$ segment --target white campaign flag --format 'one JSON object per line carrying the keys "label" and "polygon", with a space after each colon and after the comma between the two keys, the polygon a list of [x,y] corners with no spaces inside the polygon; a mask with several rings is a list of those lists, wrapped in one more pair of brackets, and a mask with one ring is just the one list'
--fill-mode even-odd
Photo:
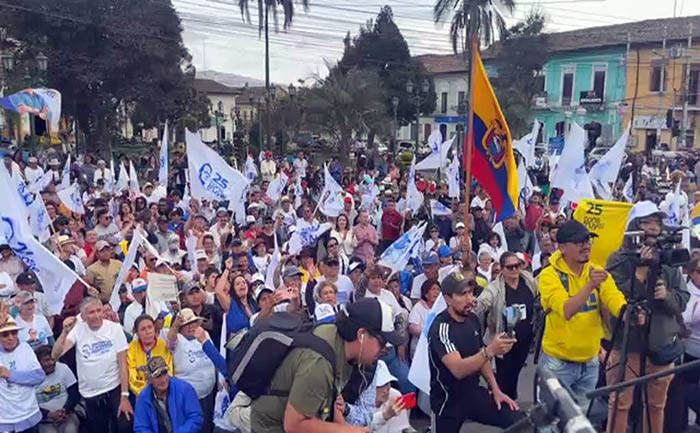
{"label": "white campaign flag", "polygon": [[410,382],[423,392],[428,395],[430,394],[430,383],[431,381],[429,363],[429,353],[428,334],[435,317],[446,309],[446,303],[441,293],[430,311],[427,317],[417,345],[414,357],[409,371],[408,378]]}
{"label": "white campaign flag", "polygon": [[138,176],[132,161],[130,159],[129,164],[129,194],[131,199],[133,200],[141,195],[140,187],[138,181]]}
{"label": "white campaign flag", "polygon": [[116,186],[116,192],[119,193],[129,188],[129,177],[126,169],[123,163],[124,162],[120,162],[120,170],[119,175]]}
{"label": "white campaign flag", "polygon": [[507,240],[502,222],[498,222],[493,228],[493,232],[497,234],[501,241],[497,251],[499,259],[501,255],[507,251]]}
{"label": "white campaign flag", "polygon": [[377,264],[390,268],[392,270],[392,274],[404,269],[407,264],[409,259],[414,251],[417,244],[421,240],[427,226],[424,221],[418,225],[414,225],[387,248],[380,257]]}
{"label": "white campaign flag", "polygon": [[276,202],[280,200],[284,190],[287,185],[288,179],[287,175],[282,171],[280,172],[273,181],[269,183],[266,193],[269,198],[274,202]]}
{"label": "white campaign flag", "polygon": [[524,161],[522,161],[518,166],[519,190],[520,199],[519,201],[520,205],[520,209],[523,214],[525,213],[527,204],[534,191],[534,186],[527,171]]}
{"label": "white campaign flag", "polygon": [[186,236],[185,242],[187,254],[190,265],[191,271],[194,272],[198,269],[197,268],[196,251],[197,237],[193,235],[191,231],[188,231],[187,238]]}
{"label": "white campaign flag", "polygon": [[60,187],[56,189],[66,189],[70,187],[70,174],[71,158],[71,154],[68,154],[62,173],[62,178],[60,186]]}
{"label": "white campaign flag", "polygon": [[44,291],[49,315],[59,315],[63,308],[65,296],[75,282],[77,275],[73,272],[56,256],[47,249],[33,237],[27,220],[25,203],[13,187],[13,182],[4,165],[0,163],[0,196],[5,200],[4,205],[0,207],[0,233],[13,251],[38,278]]}
{"label": "white campaign flag", "polygon": [[251,155],[248,155],[245,165],[245,175],[246,179],[250,182],[254,181],[257,176],[258,176],[258,172],[257,167],[255,161]]}
{"label": "white campaign flag", "polygon": [[446,206],[441,202],[439,200],[431,199],[430,202],[431,209],[431,213],[433,217],[438,216],[445,216],[452,215],[452,210]]}
{"label": "white campaign flag", "polygon": [[343,199],[345,194],[342,188],[331,175],[327,166],[324,166],[324,187],[321,193],[319,206],[319,210],[325,215],[329,217],[337,217],[342,213],[344,206]]}
{"label": "white campaign flag", "polygon": [[631,172],[628,179],[624,185],[622,192],[624,199],[628,202],[633,203],[634,199],[633,176]]}
{"label": "white campaign flag", "polygon": [[105,190],[111,194],[115,193],[114,192],[115,184],[114,179],[115,181],[114,160],[110,158],[110,166],[108,179],[104,179]]}
{"label": "white campaign flag", "polygon": [[78,182],[72,184],[69,188],[58,191],[57,194],[62,203],[68,208],[71,212],[79,214],[85,214],[85,209],[83,204],[79,187]]}
{"label": "white campaign flag", "polygon": [[[133,237],[128,249],[127,254],[115,281],[115,284],[112,291],[110,299],[110,304],[115,312],[117,311],[120,305],[119,295],[118,293],[119,289],[124,282],[130,269],[134,265],[136,256],[138,249],[142,242],[141,230],[135,229],[133,232]],[[129,295],[131,295],[131,286],[127,284]]]}
{"label": "white campaign flag", "polygon": [[161,145],[159,163],[159,170],[158,179],[159,185],[164,186],[167,191],[168,177],[169,164],[168,135],[168,126],[166,121],[164,128],[163,139],[162,137]]}
{"label": "white campaign flag", "polygon": [[[440,144],[435,145],[431,145],[431,153],[416,165],[416,170],[434,170],[445,167],[448,162],[448,155],[450,148],[451,148],[455,138],[454,137]],[[438,130],[438,139],[442,138]]]}
{"label": "white campaign flag", "polygon": [[274,281],[274,277],[276,272],[279,267],[281,256],[278,245],[277,240],[276,233],[273,232],[274,250],[269,263],[266,270],[265,282],[264,283],[266,287],[274,291],[276,288]]}
{"label": "white campaign flag", "polygon": [[589,173],[590,180],[597,193],[605,200],[613,200],[612,190],[610,185],[616,182],[625,153],[625,150],[629,136],[630,128],[629,126],[611,149],[599,160],[594,164]]}
{"label": "white campaign flag", "polygon": [[406,210],[415,213],[417,210],[423,203],[424,198],[422,193],[418,190],[415,184],[415,174],[416,170],[415,157],[414,155],[409,171],[407,183]]}
{"label": "white campaign flag", "polygon": [[304,193],[301,181],[302,181],[302,177],[297,174],[296,173],[295,190],[295,199],[294,208],[296,209],[300,207],[302,203],[302,197]]}
{"label": "white campaign flag", "polygon": [[379,191],[374,181],[373,177],[371,182],[365,186],[361,199],[360,210],[372,210],[374,206],[375,198],[379,195]]}
{"label": "white campaign flag", "polygon": [[525,160],[525,163],[527,168],[535,166],[535,161],[536,157],[535,154],[536,142],[539,134],[540,124],[535,118],[531,132],[520,139],[513,142],[513,148],[521,153]]}
{"label": "white campaign flag", "polygon": [[460,195],[460,167],[459,158],[456,152],[455,153],[450,164],[448,168],[448,196],[451,198],[455,198],[459,199]]}
{"label": "white campaign flag", "polygon": [[32,233],[42,243],[46,242],[50,237],[50,220],[43,200],[40,194],[35,194],[31,193],[19,171],[13,169],[12,178],[18,194],[24,204],[29,215],[29,222]]}
{"label": "white campaign flag", "polygon": [[556,171],[553,177],[552,187],[561,188],[564,192],[563,197],[566,201],[577,203],[581,200],[587,198],[595,198],[592,187],[586,168],[586,161],[584,152],[584,148],[586,139],[586,132],[577,124],[573,121],[569,133],[566,137],[564,149],[558,163]]}
{"label": "white campaign flag", "polygon": [[664,223],[669,226],[676,227],[680,225],[682,221],[682,213],[683,203],[682,196],[680,192],[680,179],[676,185],[675,190],[667,204],[668,208],[668,213],[667,219]]}
{"label": "white campaign flag", "polygon": [[36,178],[33,183],[28,186],[29,192],[34,193],[38,193],[42,191],[48,187],[52,182],[53,178],[53,174],[52,170],[47,170],[44,174]]}
{"label": "white campaign flag", "polygon": [[191,195],[196,198],[203,198],[220,201],[229,201],[229,209],[234,210],[236,221],[240,224],[245,223],[245,205],[249,183],[242,173],[229,166],[221,156],[202,142],[198,134],[186,131],[186,142]]}
{"label": "white campaign flag", "polygon": [[289,254],[294,255],[298,254],[303,248],[310,246],[316,243],[316,242],[321,235],[332,228],[332,224],[328,223],[322,223],[324,224],[303,227],[296,230],[292,235],[288,243]]}

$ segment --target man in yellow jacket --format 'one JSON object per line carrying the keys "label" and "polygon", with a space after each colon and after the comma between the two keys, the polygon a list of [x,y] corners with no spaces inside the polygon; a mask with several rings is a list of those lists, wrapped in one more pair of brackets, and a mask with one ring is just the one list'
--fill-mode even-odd
{"label": "man in yellow jacket", "polygon": [[617,287],[611,276],[604,270],[593,266],[590,262],[591,238],[597,236],[590,233],[584,225],[574,220],[569,220],[560,227],[557,236],[559,248],[550,258],[550,265],[542,270],[539,279],[539,290],[543,309],[548,312],[542,343],[543,353],[540,362],[546,367],[563,383],[576,393],[580,403],[586,403],[585,394],[595,389],[598,379],[600,342],[604,335],[602,311],[605,310],[617,317],[626,304],[626,299]]}

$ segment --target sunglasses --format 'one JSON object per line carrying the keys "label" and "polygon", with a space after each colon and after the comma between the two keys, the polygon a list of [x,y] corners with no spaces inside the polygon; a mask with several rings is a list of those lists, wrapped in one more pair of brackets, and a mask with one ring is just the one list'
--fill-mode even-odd
{"label": "sunglasses", "polygon": [[10,336],[16,336],[18,335],[18,331],[14,330],[13,331],[9,331],[1,332],[0,334],[0,338],[6,338]]}
{"label": "sunglasses", "polygon": [[518,270],[520,268],[520,264],[507,264],[509,265],[505,265],[504,268],[509,270],[512,271]]}

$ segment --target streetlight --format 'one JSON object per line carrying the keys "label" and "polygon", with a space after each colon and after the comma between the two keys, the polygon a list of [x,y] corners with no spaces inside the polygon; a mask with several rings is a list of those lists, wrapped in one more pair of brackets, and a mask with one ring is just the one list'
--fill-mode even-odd
{"label": "streetlight", "polygon": [[217,105],[217,109],[215,112],[215,119],[217,139],[217,146],[220,151],[221,145],[221,130],[220,126],[221,118],[223,115],[223,103],[222,101],[218,101]]}
{"label": "streetlight", "polygon": [[14,54],[10,52],[1,55],[0,56],[1,62],[2,60],[2,65],[5,71],[9,72],[13,70],[15,58],[14,60]]}
{"label": "streetlight", "polygon": [[412,101],[416,107],[416,128],[415,147],[415,151],[418,151],[419,144],[420,110],[420,106],[423,101],[422,95],[428,93],[430,85],[427,79],[425,79],[421,82],[421,86],[419,90],[417,90],[415,95],[413,95],[414,83],[409,79],[406,84],[406,89],[407,93],[411,96]]}
{"label": "streetlight", "polygon": [[392,99],[393,110],[394,118],[394,140],[396,140],[397,136],[398,129],[397,118],[397,110],[399,103],[399,99],[397,96],[393,96]]}
{"label": "streetlight", "polygon": [[296,94],[297,90],[294,85],[290,83],[289,87],[288,88],[288,93],[291,99],[292,98],[296,96]]}
{"label": "streetlight", "polygon": [[48,59],[41,51],[36,57],[37,64],[40,71],[45,72],[48,68]]}

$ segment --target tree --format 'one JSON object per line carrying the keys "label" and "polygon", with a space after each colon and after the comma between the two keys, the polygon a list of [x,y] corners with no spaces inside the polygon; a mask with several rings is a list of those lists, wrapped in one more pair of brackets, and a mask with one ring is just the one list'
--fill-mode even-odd
{"label": "tree", "polygon": [[8,33],[24,41],[35,50],[44,52],[49,60],[48,85],[62,91],[64,112],[77,118],[80,126],[87,134],[92,149],[102,150],[111,143],[110,137],[116,132],[119,107],[137,108],[141,113],[148,113],[157,120],[177,122],[186,118],[198,118],[197,114],[183,112],[186,107],[191,107],[195,112],[201,109],[201,98],[191,91],[194,72],[189,62],[190,58],[181,38],[182,26],[170,0],[147,1],[139,0],[64,0],[60,2],[46,2],[42,0],[7,0],[8,5],[21,5],[17,8],[0,6],[0,23],[7,27]]}
{"label": "tree", "polygon": [[[427,79],[430,84],[430,91],[422,98],[419,110],[424,113],[434,112],[436,97],[432,80],[427,74],[422,63],[412,58],[407,44],[402,34],[394,22],[392,9],[388,6],[384,6],[379,13],[376,20],[369,20],[366,25],[360,27],[359,34],[353,38],[348,34],[344,41],[345,47],[343,56],[338,66],[343,73],[356,69],[366,70],[378,74],[385,92],[384,105],[386,115],[392,120],[394,111],[392,99],[398,96],[397,119],[399,125],[406,125],[416,120],[416,107],[406,89],[406,84],[409,80],[417,84]],[[376,129],[370,129],[368,143],[372,143]],[[384,126],[384,130],[391,130]]]}
{"label": "tree", "polygon": [[308,99],[306,103],[307,117],[307,124],[310,128],[336,136],[339,140],[339,152],[343,161],[348,157],[350,141],[355,133],[379,127],[380,124],[388,125],[390,123],[385,111],[385,94],[381,86],[381,80],[377,73],[370,71],[358,69],[352,69],[344,73],[339,67],[329,67],[329,75],[323,79],[319,79],[315,85],[309,89]]}
{"label": "tree", "polygon": [[[471,42],[474,37],[488,46],[496,40],[496,31],[503,36],[506,30],[506,24],[504,18],[494,4],[494,0],[437,0],[434,9],[434,18],[436,23],[445,21],[452,11],[452,16],[450,30],[450,38],[455,54],[461,49],[465,55],[471,55]],[[515,7],[515,0],[501,0],[500,3],[511,13]]]}
{"label": "tree", "polygon": [[492,62],[498,70],[497,78],[493,79],[494,88],[513,135],[520,136],[529,132],[531,128],[531,106],[533,98],[537,92],[538,74],[543,68],[549,57],[547,46],[547,36],[542,33],[545,23],[545,15],[538,10],[533,10],[528,15],[525,20],[513,26],[504,33],[503,41],[493,48],[498,51],[498,56]]}

